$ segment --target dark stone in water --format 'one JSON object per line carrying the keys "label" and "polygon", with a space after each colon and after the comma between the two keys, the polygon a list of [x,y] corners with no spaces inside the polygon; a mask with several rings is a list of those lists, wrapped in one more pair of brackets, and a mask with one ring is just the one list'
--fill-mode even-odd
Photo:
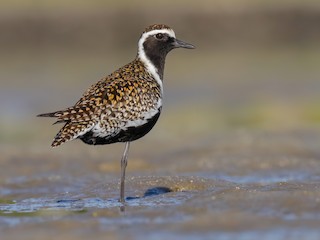
{"label": "dark stone in water", "polygon": [[154,196],[167,193],[172,192],[172,189],[171,189],[167,187],[154,187],[156,188],[151,188],[147,190],[144,194],[144,197]]}
{"label": "dark stone in water", "polygon": [[80,199],[60,199],[62,200],[57,200],[57,203],[63,203],[61,204],[68,203],[72,203],[82,200]]}

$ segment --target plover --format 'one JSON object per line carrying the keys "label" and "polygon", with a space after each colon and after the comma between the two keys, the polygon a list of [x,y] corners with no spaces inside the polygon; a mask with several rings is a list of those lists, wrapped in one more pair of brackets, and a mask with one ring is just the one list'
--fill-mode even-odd
{"label": "plover", "polygon": [[124,195],[125,173],[130,142],[142,137],[150,131],[158,120],[162,108],[163,80],[165,61],[166,56],[172,49],[179,48],[194,49],[193,45],[177,39],[173,30],[165,24],[155,24],[146,28],[142,34],[138,42],[138,52],[136,58],[132,61],[99,81],[88,89],[74,106],[58,111],[37,115],[40,117],[54,117],[58,120],[54,123],[64,123],[64,125],[55,137],[51,146],[56,147],[66,142],[77,138],[88,144],[93,145],[109,144],[119,142],[125,142],[125,146],[121,162],[120,199],[122,203],[125,201]]}

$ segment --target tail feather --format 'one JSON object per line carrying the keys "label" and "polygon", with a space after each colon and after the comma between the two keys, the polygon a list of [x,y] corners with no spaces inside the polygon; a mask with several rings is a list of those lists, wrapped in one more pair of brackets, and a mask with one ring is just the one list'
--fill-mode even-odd
{"label": "tail feather", "polygon": [[66,142],[74,139],[82,135],[91,130],[94,125],[94,123],[92,122],[87,122],[77,123],[69,122],[65,124],[63,128],[61,128],[57,135],[55,137],[51,145],[53,147],[57,147]]}
{"label": "tail feather", "polygon": [[58,118],[58,119],[57,123],[64,122],[68,122],[70,121],[75,122],[90,121],[93,115],[94,115],[94,111],[93,106],[81,105],[76,105],[63,110],[62,110],[49,113],[45,113],[37,115],[37,117],[53,117]]}
{"label": "tail feather", "polygon": [[57,111],[55,112],[48,113],[38,114],[37,117],[59,117],[57,116],[61,115],[61,111]]}
{"label": "tail feather", "polygon": [[38,114],[37,117],[53,117],[58,118],[59,120],[58,120],[51,125],[53,125],[61,123],[71,122],[70,121],[69,119],[65,119],[61,120],[59,119],[62,115],[63,115],[64,111],[58,111],[49,113]]}
{"label": "tail feather", "polygon": [[59,120],[55,122],[51,125],[53,125],[61,123],[65,123],[69,121],[63,120]]}
{"label": "tail feather", "polygon": [[48,113],[40,114],[36,116],[41,117],[54,117],[58,120],[53,124],[62,123],[66,124],[63,126],[55,137],[51,145],[52,147],[56,147],[66,142],[74,139],[86,133],[92,129],[96,121],[94,117],[93,110],[93,106],[81,105],[76,105],[76,106],[68,108],[64,110]]}

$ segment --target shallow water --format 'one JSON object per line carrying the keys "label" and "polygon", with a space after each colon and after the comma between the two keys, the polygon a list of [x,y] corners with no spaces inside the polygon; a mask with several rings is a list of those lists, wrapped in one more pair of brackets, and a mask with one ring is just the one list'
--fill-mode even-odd
{"label": "shallow water", "polygon": [[[190,41],[198,47],[195,51],[181,51],[168,57],[165,76],[163,113],[154,129],[142,139],[131,144],[125,194],[127,198],[124,207],[118,202],[120,161],[123,145],[119,144],[97,147],[88,146],[78,141],[72,141],[54,150],[50,148],[51,139],[58,131],[59,125],[50,126],[55,121],[35,118],[37,114],[66,107],[76,102],[86,88],[136,55],[135,45],[130,51],[125,48],[111,48],[100,34],[106,32],[109,40],[110,33],[104,25],[95,34],[90,31],[91,40],[69,38],[57,41],[41,33],[51,26],[49,21],[35,37],[30,30],[34,44],[34,48],[12,44],[1,49],[0,62],[1,85],[0,92],[0,240],[23,239],[38,240],[49,239],[129,239],[184,239],[188,240],[209,239],[258,239],[262,240],[295,239],[320,239],[320,137],[319,92],[320,88],[319,45],[299,42],[296,47],[283,42],[279,45],[272,46],[265,42],[261,46],[233,46],[232,42],[224,47],[198,33],[190,33]],[[75,33],[60,29],[61,24],[60,11],[65,8],[60,7],[55,9],[58,28],[61,35],[84,36],[81,22]],[[114,29],[119,29],[120,38],[130,40],[122,35],[128,24],[113,26],[119,19],[110,22]],[[177,18],[180,23],[176,30],[183,37],[184,22]],[[201,25],[206,32],[218,33],[223,31]],[[94,29],[98,16],[86,25],[89,30]],[[65,12],[70,25],[77,19]],[[264,27],[259,27],[256,32],[261,32],[264,40]],[[245,33],[249,28],[250,44],[252,29],[245,26]],[[22,29],[32,30],[31,26],[25,27],[23,22]],[[98,37],[104,45],[95,44]],[[76,45],[81,40],[85,41],[85,45]],[[7,27],[11,32],[16,28]]]}
{"label": "shallow water", "polygon": [[[2,182],[0,190],[0,228],[6,239],[43,239],[52,236],[62,239],[86,239],[93,236],[97,239],[137,239],[145,238],[150,239],[223,239],[320,239],[320,152],[318,146],[320,139],[316,131],[302,130],[297,132],[278,133],[272,132],[241,132],[230,134],[222,134],[213,139],[206,139],[207,144],[185,146],[177,150],[168,148],[164,154],[155,154],[145,141],[133,144],[132,152],[140,152],[144,149],[144,157],[140,159],[133,157],[129,160],[126,187],[126,203],[123,207],[118,201],[118,183],[119,161],[114,160],[112,155],[103,161],[97,156],[88,158],[83,151],[72,155],[73,148],[82,143],[69,144],[70,150],[66,150],[58,159],[54,152],[44,157],[42,152],[21,155],[18,153],[10,159],[14,167],[2,168],[1,173]],[[108,147],[97,151],[109,151]],[[86,169],[81,174],[78,169]]]}

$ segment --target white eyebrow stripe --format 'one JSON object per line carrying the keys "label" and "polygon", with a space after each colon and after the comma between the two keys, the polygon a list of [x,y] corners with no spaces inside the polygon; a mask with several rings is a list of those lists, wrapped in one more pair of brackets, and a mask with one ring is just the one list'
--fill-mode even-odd
{"label": "white eyebrow stripe", "polygon": [[170,37],[174,37],[174,38],[176,37],[174,31],[171,29],[155,29],[157,30],[152,30],[148,32],[143,33],[141,39],[145,36],[145,38],[150,37],[148,36],[154,35],[160,33],[168,34]]}
{"label": "white eyebrow stripe", "polygon": [[173,30],[171,29],[161,29],[157,30],[153,30],[148,32],[143,33],[138,43],[138,56],[143,63],[145,64],[146,68],[149,72],[155,79],[159,85],[161,89],[161,95],[163,91],[163,87],[162,80],[160,77],[156,68],[153,64],[147,57],[144,50],[143,44],[148,37],[156,34],[161,33],[167,34],[171,37],[175,38],[175,34]]}
{"label": "white eyebrow stripe", "polygon": [[143,44],[148,37],[156,34],[161,33],[167,34],[171,37],[175,38],[175,34],[173,30],[171,29],[162,29],[158,30],[154,30],[147,32],[143,33],[138,43],[138,53],[140,53],[144,51]]}

